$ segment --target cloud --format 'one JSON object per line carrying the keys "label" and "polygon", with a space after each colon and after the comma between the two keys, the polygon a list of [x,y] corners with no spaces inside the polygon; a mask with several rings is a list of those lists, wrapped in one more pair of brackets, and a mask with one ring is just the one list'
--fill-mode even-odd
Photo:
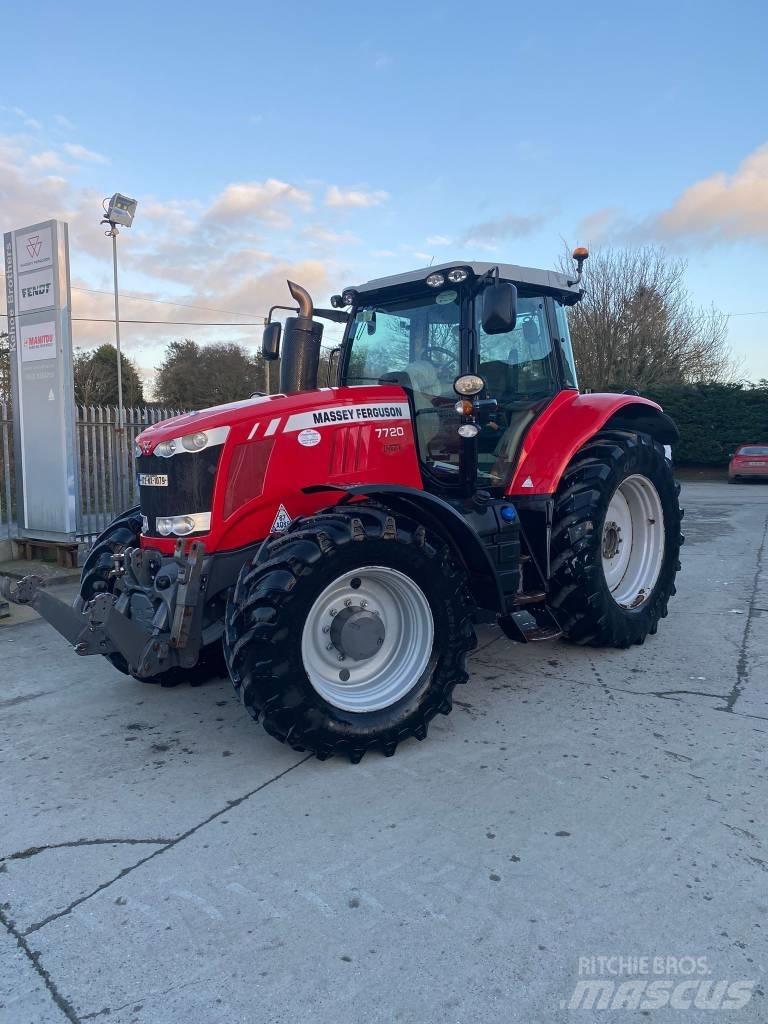
{"label": "cloud", "polygon": [[508,214],[496,219],[488,220],[469,227],[460,239],[460,244],[478,249],[493,250],[502,240],[530,235],[547,220],[547,215],[540,213],[528,215]]}
{"label": "cloud", "polygon": [[109,159],[105,156],[97,152],[88,149],[82,145],[70,143],[65,143],[62,148],[72,159],[82,162],[89,162],[103,164],[109,163]]}
{"label": "cloud", "polygon": [[442,247],[448,246],[452,244],[452,240],[448,237],[441,235],[434,235],[427,237],[426,242],[427,246]]}
{"label": "cloud", "polygon": [[55,123],[60,127],[68,131],[74,130],[75,126],[72,121],[62,114],[55,114],[54,119]]}
{"label": "cloud", "polygon": [[269,179],[263,182],[234,183],[229,185],[217,196],[206,213],[206,220],[213,223],[226,224],[247,219],[253,219],[276,223],[284,223],[288,221],[283,208],[290,204],[306,210],[311,208],[312,202],[309,193],[291,184],[274,179]]}
{"label": "cloud", "polygon": [[311,224],[301,230],[301,237],[314,246],[328,245],[332,246],[344,244],[359,244],[360,239],[351,232],[347,231],[343,232],[336,232],[320,224]]}
{"label": "cloud", "polygon": [[700,240],[707,244],[740,239],[768,239],[768,142],[747,156],[732,174],[720,171],[691,185],[683,191],[670,207],[649,220],[643,227],[646,232],[662,239]]}
{"label": "cloud", "polygon": [[386,53],[380,53],[374,58],[373,65],[374,69],[378,70],[382,70],[392,64],[392,57]]}
{"label": "cloud", "polygon": [[41,152],[33,154],[27,158],[27,165],[33,169],[39,171],[50,171],[61,170],[64,165],[60,156],[51,150],[46,150]]}
{"label": "cloud", "polygon": [[363,208],[381,205],[390,197],[386,191],[367,191],[360,189],[343,189],[333,184],[327,190],[325,198],[326,205],[332,207],[344,207]]}

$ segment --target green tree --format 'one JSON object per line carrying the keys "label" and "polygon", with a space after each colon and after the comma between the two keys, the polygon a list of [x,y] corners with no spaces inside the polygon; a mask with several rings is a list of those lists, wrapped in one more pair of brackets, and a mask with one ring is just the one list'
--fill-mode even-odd
{"label": "green tree", "polygon": [[[117,373],[117,351],[113,344],[104,344],[92,351],[78,351],[74,357],[74,380],[75,400],[78,405],[105,405],[116,406],[118,402]],[[142,383],[135,365],[125,354],[121,353],[121,371],[124,407],[142,406],[145,402]]]}
{"label": "green tree", "polygon": [[177,408],[198,409],[243,399],[258,391],[266,391],[264,364],[260,355],[253,354],[237,343],[219,343],[203,346],[190,339],[173,341],[167,346],[162,364],[158,367],[154,390],[156,399],[161,404]]}

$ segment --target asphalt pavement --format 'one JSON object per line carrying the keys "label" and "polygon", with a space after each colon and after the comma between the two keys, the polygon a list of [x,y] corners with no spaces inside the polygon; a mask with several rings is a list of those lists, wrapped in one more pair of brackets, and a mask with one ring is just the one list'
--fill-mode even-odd
{"label": "asphalt pavement", "polygon": [[262,1024],[300,1021],[429,1024],[433,1022],[710,1021],[750,1024],[768,1019],[765,970],[768,934],[768,846],[766,760],[768,729],[768,487],[691,482],[684,484],[686,542],[677,595],[655,638],[626,652],[573,648],[563,643],[513,646],[494,627],[483,627],[469,685],[457,689],[454,712],[433,722],[426,743],[406,742],[392,759],[369,755],[358,765],[318,761],[277,744],[245,715],[226,680],[169,690],[128,680],[99,658],[80,658],[36,615],[0,622],[0,1024],[55,1024],[95,1020],[118,1024]]}

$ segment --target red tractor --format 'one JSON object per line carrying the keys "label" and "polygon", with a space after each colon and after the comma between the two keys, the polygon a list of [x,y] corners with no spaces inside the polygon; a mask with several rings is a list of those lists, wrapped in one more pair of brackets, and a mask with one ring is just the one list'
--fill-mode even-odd
{"label": "red tractor", "polygon": [[[333,297],[333,309],[316,311],[306,290],[289,282],[297,308],[284,326],[268,321],[262,346],[266,360],[280,359],[280,392],[176,417],[147,429],[137,438],[136,459],[141,504],[117,518],[96,541],[84,565],[79,596],[73,609],[54,599],[33,578],[5,587],[8,597],[34,605],[82,654],[104,654],[116,668],[139,679],[169,684],[215,671],[223,653],[235,689],[251,715],[279,740],[323,758],[342,753],[357,763],[371,748],[390,756],[411,735],[424,740],[432,717],[450,712],[454,686],[467,681],[466,658],[475,645],[475,622],[496,620],[508,638],[522,642],[563,636],[574,643],[618,647],[641,644],[666,614],[679,566],[681,509],[665,446],[679,437],[675,425],[657,404],[631,394],[579,394],[565,309],[580,300],[584,250],[576,250],[574,275],[489,263],[450,263],[368,282]],[[318,387],[322,327],[315,316],[346,324],[326,387]]]}

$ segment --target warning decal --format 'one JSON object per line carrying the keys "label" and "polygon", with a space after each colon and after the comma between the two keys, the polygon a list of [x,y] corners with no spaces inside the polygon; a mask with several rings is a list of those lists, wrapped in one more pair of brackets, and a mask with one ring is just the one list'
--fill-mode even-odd
{"label": "warning decal", "polygon": [[292,519],[283,504],[281,503],[270,530],[270,533],[280,533],[285,531],[291,523]]}

